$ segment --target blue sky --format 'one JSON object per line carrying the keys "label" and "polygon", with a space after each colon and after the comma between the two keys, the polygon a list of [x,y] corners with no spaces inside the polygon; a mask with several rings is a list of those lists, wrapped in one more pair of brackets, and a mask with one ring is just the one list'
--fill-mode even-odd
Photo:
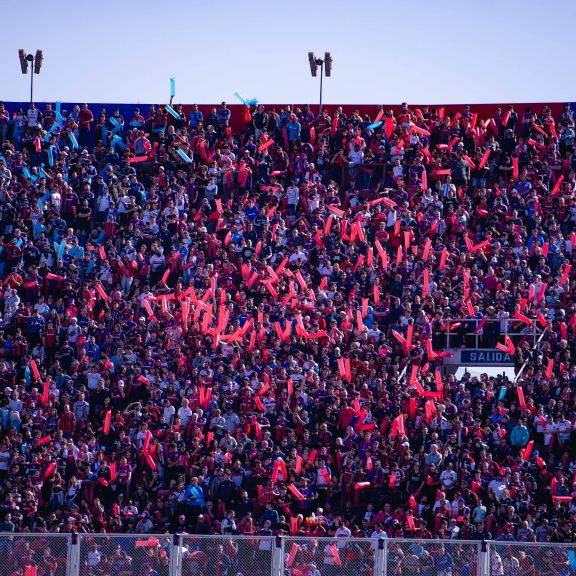
{"label": "blue sky", "polygon": [[339,0],[251,0],[173,0],[166,2],[147,0],[51,1],[29,0],[24,8],[14,0],[2,3],[2,32],[0,66],[0,100],[27,100],[30,80],[21,74],[17,53],[19,47],[33,53],[39,47],[45,51],[42,75],[35,77],[35,101],[164,102],[169,99],[169,77],[176,76],[177,101],[188,103],[234,102],[233,92],[268,103],[315,103],[318,99],[318,78],[311,78],[306,53],[330,50],[334,60],[332,77],[325,80],[324,101],[328,103],[431,103],[563,101],[576,100],[572,34],[576,15],[576,0],[549,0],[544,3],[533,0],[398,0]]}

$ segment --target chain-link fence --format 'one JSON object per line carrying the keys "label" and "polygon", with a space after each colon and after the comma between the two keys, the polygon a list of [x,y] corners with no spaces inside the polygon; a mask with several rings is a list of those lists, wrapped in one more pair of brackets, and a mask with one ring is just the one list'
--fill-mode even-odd
{"label": "chain-link fence", "polygon": [[0,534],[0,576],[72,576],[69,571],[70,534]]}
{"label": "chain-link fence", "polygon": [[178,554],[179,576],[269,576],[273,574],[273,554],[275,546],[275,538],[270,536],[194,536],[185,535],[181,537]]}
{"label": "chain-link fence", "polygon": [[175,571],[172,563],[173,549],[172,543],[173,539],[171,535],[158,536],[145,534],[141,535],[87,534],[78,535],[77,574],[72,576],[171,576]]}
{"label": "chain-link fence", "polygon": [[376,573],[375,568],[375,554],[379,547],[378,540],[374,539],[346,538],[308,538],[288,537],[283,539],[283,576],[371,576]]}
{"label": "chain-link fence", "polygon": [[475,542],[433,540],[387,540],[385,551],[385,576],[482,576],[481,557],[481,542]]}
{"label": "chain-link fence", "polygon": [[487,561],[489,568],[488,576],[576,576],[576,545],[540,543],[529,543],[519,542],[497,541],[488,543],[487,554]]}
{"label": "chain-link fence", "polygon": [[0,576],[576,576],[576,544],[525,543],[504,541],[476,542],[444,540],[416,540],[353,538],[330,538],[218,535],[158,535],[81,534],[75,537],[69,534],[4,534],[0,535]]}

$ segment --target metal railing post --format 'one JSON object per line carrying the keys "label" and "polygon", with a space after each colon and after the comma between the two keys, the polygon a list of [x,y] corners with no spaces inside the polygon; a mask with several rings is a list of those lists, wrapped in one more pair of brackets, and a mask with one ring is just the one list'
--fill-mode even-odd
{"label": "metal railing post", "polygon": [[81,536],[73,532],[68,542],[68,564],[66,572],[67,576],[79,576],[80,572],[80,546]]}
{"label": "metal railing post", "polygon": [[377,547],[375,551],[374,566],[374,576],[386,576],[387,566],[387,542],[384,538],[379,538]]}
{"label": "metal railing post", "polygon": [[479,576],[490,576],[490,543],[486,541],[482,541],[480,544],[479,559]]}
{"label": "metal railing post", "polygon": [[280,536],[276,536],[272,548],[271,576],[282,576],[284,572],[284,539]]}
{"label": "metal railing post", "polygon": [[169,572],[170,576],[180,576],[180,568],[181,564],[180,560],[182,548],[182,536],[178,534],[174,534],[172,540],[170,548],[170,561]]}

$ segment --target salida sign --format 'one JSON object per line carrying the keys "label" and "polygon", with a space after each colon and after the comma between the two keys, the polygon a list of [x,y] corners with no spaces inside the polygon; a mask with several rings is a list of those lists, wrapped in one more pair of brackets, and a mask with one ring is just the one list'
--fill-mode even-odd
{"label": "salida sign", "polygon": [[463,365],[513,365],[514,361],[510,354],[496,349],[474,349],[470,350],[460,350],[460,363]]}

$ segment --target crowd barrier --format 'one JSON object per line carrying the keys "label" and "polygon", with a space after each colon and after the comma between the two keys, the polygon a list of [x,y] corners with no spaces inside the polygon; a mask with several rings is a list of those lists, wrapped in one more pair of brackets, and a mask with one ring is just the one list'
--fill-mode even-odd
{"label": "crowd barrier", "polygon": [[80,534],[5,534],[0,534],[0,576],[401,576],[576,576],[576,544],[527,543],[521,542],[358,538],[294,537],[218,535]]}

